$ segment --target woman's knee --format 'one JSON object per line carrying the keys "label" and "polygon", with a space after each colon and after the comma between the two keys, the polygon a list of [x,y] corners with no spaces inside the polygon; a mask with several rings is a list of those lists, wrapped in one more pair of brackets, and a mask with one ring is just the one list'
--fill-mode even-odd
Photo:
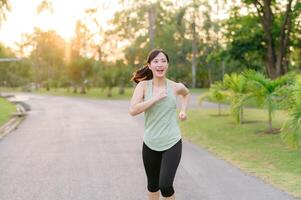
{"label": "woman's knee", "polygon": [[173,195],[174,194],[174,190],[173,186],[161,185],[159,186],[162,196],[165,197],[169,197]]}
{"label": "woman's knee", "polygon": [[151,192],[155,192],[159,191],[159,185],[155,184],[149,183],[147,189],[148,187],[148,191]]}

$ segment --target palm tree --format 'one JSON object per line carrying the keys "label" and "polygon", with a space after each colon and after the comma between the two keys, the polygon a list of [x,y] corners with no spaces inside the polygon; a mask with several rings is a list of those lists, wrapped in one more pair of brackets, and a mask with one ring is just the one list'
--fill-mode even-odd
{"label": "palm tree", "polygon": [[272,133],[273,130],[272,125],[272,116],[274,112],[278,106],[278,102],[280,101],[282,97],[281,97],[280,93],[284,87],[289,85],[293,82],[293,78],[292,74],[288,74],[285,76],[283,76],[273,80],[266,78],[264,74],[257,72],[253,70],[248,70],[243,73],[243,75],[248,81],[248,89],[256,99],[258,104],[262,106],[266,106],[268,110],[268,133]]}
{"label": "palm tree", "polygon": [[298,77],[293,87],[289,88],[286,90],[289,95],[289,99],[288,97],[290,107],[288,108],[289,112],[289,117],[283,125],[281,129],[281,137],[284,142],[289,146],[295,149],[299,147],[300,146],[298,142],[299,140],[299,134],[301,119],[301,77]]}
{"label": "palm tree", "polygon": [[201,103],[206,99],[210,99],[217,102],[218,104],[218,116],[221,116],[221,103],[223,103],[226,98],[227,98],[228,94],[225,90],[225,87],[222,82],[217,82],[213,84],[212,84],[209,90],[209,92],[207,92],[199,96],[198,99],[199,103]]}
{"label": "palm tree", "polygon": [[236,122],[241,123],[243,122],[243,106],[246,100],[250,98],[251,96],[247,91],[247,79],[243,76],[240,74],[233,73],[230,75],[226,74],[224,77],[223,85],[230,91],[231,111],[232,115],[236,118]]}

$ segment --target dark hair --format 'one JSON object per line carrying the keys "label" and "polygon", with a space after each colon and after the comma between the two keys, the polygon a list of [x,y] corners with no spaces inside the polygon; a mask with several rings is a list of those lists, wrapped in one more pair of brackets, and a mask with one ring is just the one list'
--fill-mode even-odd
{"label": "dark hair", "polygon": [[[140,68],[133,73],[133,78],[132,76],[131,80],[137,83],[144,80],[151,80],[153,78],[153,74],[152,72],[147,65],[141,68]],[[160,53],[163,53],[166,57],[168,64],[169,62],[169,58],[166,52],[163,51],[165,50],[159,49],[153,49],[149,54],[147,59],[147,63],[150,64],[153,59]]]}

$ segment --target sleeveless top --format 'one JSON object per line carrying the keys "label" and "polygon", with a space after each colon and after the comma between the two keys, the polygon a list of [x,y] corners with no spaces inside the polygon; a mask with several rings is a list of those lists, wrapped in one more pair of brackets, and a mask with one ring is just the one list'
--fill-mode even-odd
{"label": "sleeveless top", "polygon": [[[143,140],[146,145],[153,150],[158,151],[162,151],[166,150],[170,148],[178,142],[181,138],[181,134],[177,119],[177,111],[176,113],[177,105],[176,95],[175,97],[170,81],[166,80],[165,85],[166,85],[167,95],[165,98],[154,104],[154,105],[144,112],[145,119],[144,130],[144,135]],[[147,86],[146,93],[143,101],[149,100],[153,95],[152,93],[153,89],[153,85],[152,80],[147,80]]]}

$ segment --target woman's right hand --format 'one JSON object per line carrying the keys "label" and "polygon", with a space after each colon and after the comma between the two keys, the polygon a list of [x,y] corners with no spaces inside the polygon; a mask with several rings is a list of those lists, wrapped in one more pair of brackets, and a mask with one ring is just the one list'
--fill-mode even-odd
{"label": "woman's right hand", "polygon": [[155,95],[154,96],[155,101],[158,102],[166,97],[167,97],[167,93],[166,89],[162,89],[164,90],[161,90]]}

